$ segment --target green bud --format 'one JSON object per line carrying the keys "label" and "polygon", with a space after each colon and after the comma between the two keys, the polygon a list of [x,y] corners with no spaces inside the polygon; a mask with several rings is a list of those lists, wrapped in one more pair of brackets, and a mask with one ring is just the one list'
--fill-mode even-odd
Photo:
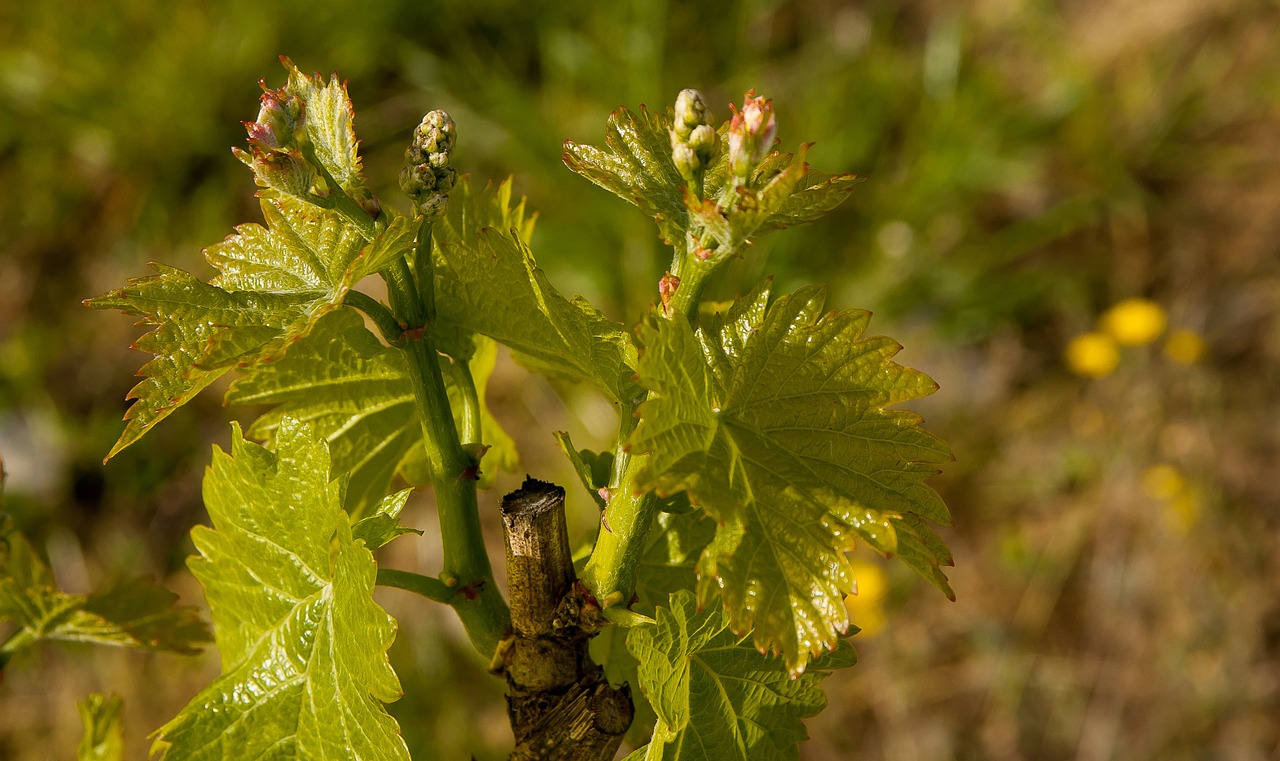
{"label": "green bud", "polygon": [[707,167],[717,156],[719,144],[718,133],[709,125],[704,124],[698,126],[692,131],[687,143],[697,156],[703,167]]}
{"label": "green bud", "polygon": [[677,143],[673,145],[672,154],[673,162],[681,176],[688,182],[693,182],[702,169],[702,163],[693,148],[689,144]]}
{"label": "green bud", "polygon": [[716,155],[717,137],[715,130],[708,123],[709,116],[702,93],[694,89],[684,89],[677,95],[674,111],[673,126],[670,132],[673,162],[681,177],[688,182],[693,194],[700,196],[702,191],[702,177]]}
{"label": "green bud", "polygon": [[417,204],[419,212],[427,216],[436,216],[443,213],[447,203],[447,194],[456,182],[458,172],[449,166],[453,149],[456,144],[456,125],[445,111],[435,110],[425,115],[420,124],[415,127],[410,144],[405,153],[406,164],[400,175],[400,187]]}
{"label": "green bud", "polygon": [[674,128],[681,141],[688,141],[691,132],[699,126],[707,124],[708,116],[704,98],[700,91],[693,89],[684,89],[678,94],[675,106],[674,123]]}

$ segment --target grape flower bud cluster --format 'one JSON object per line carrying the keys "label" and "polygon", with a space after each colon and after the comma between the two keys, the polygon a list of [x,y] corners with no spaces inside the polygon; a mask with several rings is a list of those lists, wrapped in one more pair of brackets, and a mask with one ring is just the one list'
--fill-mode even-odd
{"label": "grape flower bud cluster", "polygon": [[710,119],[702,93],[694,89],[684,89],[679,94],[676,101],[673,127],[670,131],[673,161],[680,175],[694,187],[700,189],[702,176],[717,156],[719,145],[718,135],[709,123]]}
{"label": "grape flower bud cluster", "polygon": [[429,217],[442,215],[447,207],[448,194],[456,182],[458,172],[449,165],[452,151],[456,143],[456,126],[451,117],[443,110],[435,110],[426,114],[414,130],[411,142],[405,154],[406,163],[400,174],[399,180],[401,189],[413,200],[422,214]]}
{"label": "grape flower bud cluster", "polygon": [[254,169],[260,183],[297,197],[315,200],[327,197],[330,189],[303,152],[311,146],[306,124],[306,100],[288,86],[273,90],[260,83],[264,91],[257,120],[253,122],[243,122],[248,135],[249,153],[233,149],[242,162]]}
{"label": "grape flower bud cluster", "polygon": [[777,125],[771,101],[762,97],[755,97],[755,90],[747,90],[741,111],[730,105],[733,113],[727,138],[730,169],[734,177],[741,184],[746,184],[753,170],[772,150],[777,131]]}

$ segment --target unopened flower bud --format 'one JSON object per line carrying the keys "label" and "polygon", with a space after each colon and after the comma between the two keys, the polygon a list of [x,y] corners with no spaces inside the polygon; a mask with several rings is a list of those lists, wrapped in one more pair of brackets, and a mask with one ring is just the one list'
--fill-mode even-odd
{"label": "unopened flower bud", "polygon": [[437,109],[425,115],[415,130],[413,145],[420,147],[423,153],[429,156],[435,155],[439,157],[432,162],[434,166],[441,166],[447,162],[456,142],[456,125],[445,111]]}
{"label": "unopened flower bud", "polygon": [[678,95],[675,106],[674,123],[674,130],[682,141],[688,141],[691,132],[699,126],[707,123],[707,113],[704,99],[701,93],[695,89],[684,89]]}
{"label": "unopened flower bud", "polygon": [[670,132],[673,162],[679,173],[690,185],[697,194],[701,193],[703,175],[715,157],[718,139],[715,130],[707,123],[709,117],[702,94],[693,88],[680,91],[675,104],[673,126]]}
{"label": "unopened flower bud", "polygon": [[692,131],[687,143],[693,150],[704,167],[708,166],[715,157],[718,149],[718,135],[710,125],[704,124],[698,126]]}
{"label": "unopened flower bud", "polygon": [[418,202],[418,207],[422,215],[428,217],[434,217],[443,216],[447,208],[449,198],[447,194],[441,193],[433,193]]}
{"label": "unopened flower bud", "polygon": [[435,172],[436,186],[437,192],[443,193],[447,193],[451,191],[455,185],[458,175],[457,171],[451,167],[446,167]]}
{"label": "unopened flower bud", "polygon": [[776,119],[770,100],[755,96],[754,90],[748,90],[745,96],[742,111],[730,106],[734,113],[731,122],[728,136],[730,168],[735,178],[741,181],[748,180],[753,169],[770,153],[777,131]]}
{"label": "unopened flower bud", "polygon": [[245,123],[251,145],[256,148],[277,151],[286,151],[298,147],[299,141],[305,140],[305,103],[301,97],[295,94],[285,92],[285,88],[270,90],[262,83],[265,92],[261,97],[260,109],[256,122]]}
{"label": "unopened flower bud", "polygon": [[703,167],[694,149],[689,144],[677,143],[672,148],[672,159],[680,175],[687,181],[692,181]]}
{"label": "unopened flower bud", "polygon": [[417,203],[420,212],[428,216],[437,216],[443,213],[447,203],[447,194],[456,182],[457,172],[449,166],[453,149],[456,143],[456,125],[445,111],[437,110],[427,113],[414,130],[411,142],[406,151],[406,165],[399,176],[402,190]]}

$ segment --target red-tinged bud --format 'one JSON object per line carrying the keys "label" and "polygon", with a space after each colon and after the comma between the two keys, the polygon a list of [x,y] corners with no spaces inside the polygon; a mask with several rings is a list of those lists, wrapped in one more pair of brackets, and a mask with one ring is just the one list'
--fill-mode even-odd
{"label": "red-tinged bud", "polygon": [[256,122],[246,125],[251,145],[270,150],[289,150],[297,148],[306,141],[305,114],[305,101],[296,94],[286,92],[286,87],[275,90],[267,90],[265,83],[261,83],[265,92],[261,97],[260,109]]}
{"label": "red-tinged bud", "polygon": [[730,105],[733,114],[728,135],[730,170],[739,182],[745,184],[754,169],[771,151],[777,130],[776,120],[770,99],[755,96],[755,90],[749,90],[744,97],[744,103],[741,111]]}
{"label": "red-tinged bud", "polygon": [[670,303],[679,287],[680,283],[680,279],[669,272],[666,272],[659,282],[659,293],[664,313],[670,313]]}

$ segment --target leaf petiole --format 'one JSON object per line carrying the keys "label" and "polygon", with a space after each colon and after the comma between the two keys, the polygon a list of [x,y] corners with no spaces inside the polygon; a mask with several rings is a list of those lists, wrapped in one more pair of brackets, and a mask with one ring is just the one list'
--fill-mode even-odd
{"label": "leaf petiole", "polygon": [[302,148],[303,157],[320,173],[328,188],[329,194],[325,196],[319,196],[309,193],[307,200],[318,206],[338,212],[354,224],[366,241],[372,241],[377,235],[380,226],[374,218],[352,198],[338,182],[318,156],[313,145],[308,144]]}
{"label": "leaf petiole", "polygon": [[385,305],[361,291],[351,290],[344,295],[344,304],[361,312],[372,321],[385,341],[389,344],[399,341],[402,329],[392,314]]}
{"label": "leaf petiole", "polygon": [[438,579],[413,572],[396,569],[378,568],[376,584],[380,586],[398,589],[414,593],[431,600],[447,604],[453,604],[460,591],[457,586],[451,586]]}

